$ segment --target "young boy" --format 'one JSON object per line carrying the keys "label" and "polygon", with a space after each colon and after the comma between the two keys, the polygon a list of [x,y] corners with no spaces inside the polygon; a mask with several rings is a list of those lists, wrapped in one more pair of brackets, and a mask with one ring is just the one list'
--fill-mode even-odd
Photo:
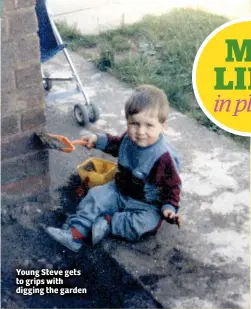
{"label": "young boy", "polygon": [[86,197],[80,202],[76,214],[70,216],[62,229],[47,227],[48,234],[57,241],[74,252],[78,252],[91,233],[92,245],[96,244],[109,234],[131,241],[137,241],[147,233],[156,232],[164,217],[169,223],[175,223],[180,226],[180,217],[178,213],[179,205],[181,181],[178,172],[178,161],[170,147],[166,142],[162,133],[166,127],[169,109],[167,97],[164,92],[155,86],[141,84],[127,101],[125,107],[125,112],[127,123],[127,132],[120,137],[112,136],[108,134],[98,135],[92,135],[82,138],[88,142],[88,147],[94,147],[114,156],[118,156],[118,172],[115,176],[115,180],[104,185],[91,188]]}

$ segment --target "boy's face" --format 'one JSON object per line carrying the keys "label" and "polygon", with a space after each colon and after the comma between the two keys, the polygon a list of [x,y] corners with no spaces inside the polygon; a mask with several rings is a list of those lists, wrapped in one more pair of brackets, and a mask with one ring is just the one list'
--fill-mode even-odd
{"label": "boy's face", "polygon": [[166,127],[166,122],[160,124],[157,111],[146,110],[128,117],[127,122],[127,132],[129,136],[138,146],[145,147],[149,146],[153,144],[158,140],[159,136]]}

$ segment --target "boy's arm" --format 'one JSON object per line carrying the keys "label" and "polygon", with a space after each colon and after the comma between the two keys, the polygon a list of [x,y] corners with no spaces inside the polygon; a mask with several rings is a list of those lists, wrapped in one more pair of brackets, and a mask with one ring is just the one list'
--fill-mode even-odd
{"label": "boy's arm", "polygon": [[180,194],[181,188],[181,180],[179,176],[178,172],[173,159],[170,154],[167,152],[161,156],[156,165],[155,172],[155,181],[158,186],[160,190],[160,200],[162,205],[161,210],[162,214],[164,210],[170,210],[170,212],[178,213],[179,208]]}
{"label": "boy's arm", "polygon": [[95,148],[99,149],[106,153],[110,154],[115,157],[119,156],[118,155],[120,146],[123,139],[126,133],[125,133],[121,136],[113,136],[109,134],[103,134],[97,135],[97,139]]}
{"label": "boy's arm", "polygon": [[157,175],[160,175],[162,187],[161,190],[161,198],[163,203],[161,210],[162,214],[166,221],[172,224],[177,224],[180,229],[181,225],[181,217],[179,213],[178,215],[180,197],[181,185],[181,180],[178,173],[174,160],[169,153],[165,153],[160,159],[160,164],[158,170]]}

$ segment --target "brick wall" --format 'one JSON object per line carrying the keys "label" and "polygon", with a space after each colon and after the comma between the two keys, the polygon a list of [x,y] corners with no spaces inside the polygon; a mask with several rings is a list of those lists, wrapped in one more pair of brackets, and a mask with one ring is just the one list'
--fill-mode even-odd
{"label": "brick wall", "polygon": [[37,149],[33,141],[33,136],[34,132],[44,130],[45,125],[44,104],[44,92],[42,82],[40,61],[39,40],[37,33],[37,22],[34,4],[35,0],[2,0],[2,25],[1,29],[2,35],[1,54],[2,52],[2,71],[1,84],[2,90],[1,97],[2,101],[1,108],[1,133],[2,137],[1,141],[2,151],[2,197],[8,198],[9,197],[20,199],[30,197],[37,197],[45,194],[48,190],[49,185],[48,152],[45,150]]}

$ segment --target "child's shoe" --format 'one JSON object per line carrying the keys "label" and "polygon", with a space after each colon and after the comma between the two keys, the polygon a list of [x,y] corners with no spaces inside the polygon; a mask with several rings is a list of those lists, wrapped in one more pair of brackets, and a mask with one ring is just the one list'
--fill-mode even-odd
{"label": "child's shoe", "polygon": [[100,217],[96,220],[92,226],[92,242],[93,246],[100,242],[100,241],[110,233],[110,216],[106,216],[104,217]]}
{"label": "child's shoe", "polygon": [[81,240],[77,239],[73,239],[71,230],[69,228],[68,230],[51,227],[47,227],[46,230],[46,231],[53,239],[57,241],[62,245],[66,247],[72,251],[77,252],[80,250],[83,244],[83,243]]}

